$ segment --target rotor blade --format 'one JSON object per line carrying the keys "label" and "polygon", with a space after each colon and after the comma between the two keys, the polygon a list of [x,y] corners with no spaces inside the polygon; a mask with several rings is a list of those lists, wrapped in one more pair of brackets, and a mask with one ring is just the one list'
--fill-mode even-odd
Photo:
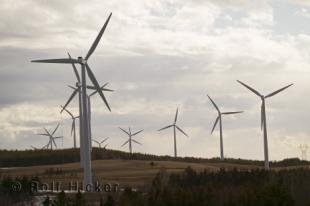
{"label": "rotor blade", "polygon": [[[72,66],[75,74],[78,82],[80,82],[80,77],[76,67],[74,63],[72,63]],[[72,59],[70,53],[69,55],[69,51],[68,53],[69,59]]]}
{"label": "rotor blade", "polygon": [[66,103],[63,107],[63,108],[60,113],[62,113],[64,109],[68,106],[71,101],[75,96],[77,93],[79,89],[77,88],[76,88],[71,95]]}
{"label": "rotor blade", "polygon": [[100,142],[101,144],[110,138],[108,137],[106,138]]}
{"label": "rotor blade", "polygon": [[103,148],[104,148],[105,150],[108,145],[107,143]]}
{"label": "rotor blade", "polygon": [[47,136],[51,136],[49,132],[45,127],[44,129],[46,133],[47,134],[49,135]]}
{"label": "rotor blade", "polygon": [[36,135],[49,136],[49,134],[39,133]]}
{"label": "rotor blade", "polygon": [[105,91],[114,92],[114,90],[105,88],[102,88],[102,91]]}
{"label": "rotor blade", "polygon": [[137,132],[133,134],[132,135],[132,136],[136,135],[142,132],[144,130],[141,130]]}
{"label": "rotor blade", "polygon": [[271,93],[264,97],[266,98],[271,97],[284,90],[293,85],[294,84],[289,84],[291,85],[288,85],[282,88]]}
{"label": "rotor blade", "polygon": [[209,95],[207,95],[209,99],[218,112],[220,112],[219,108],[218,107]]}
{"label": "rotor blade", "polygon": [[126,133],[128,135],[130,135],[127,131],[119,127],[119,129]]}
{"label": "rotor blade", "polygon": [[51,59],[37,60],[33,60],[30,62],[41,63],[55,63],[70,64],[78,63],[80,62],[76,59],[62,58],[60,59]]}
{"label": "rotor blade", "polygon": [[254,93],[260,97],[262,96],[260,93],[251,87],[242,82],[238,80],[236,81]]}
{"label": "rotor blade", "polygon": [[133,139],[132,140],[132,141],[138,144],[143,145],[141,143]]}
{"label": "rotor blade", "polygon": [[234,114],[243,113],[243,111],[238,111],[234,112],[226,112],[220,113],[224,115]]}
{"label": "rotor blade", "polygon": [[73,114],[63,106],[60,107],[62,108],[61,113],[64,109],[71,117],[72,118],[74,118]]}
{"label": "rotor blade", "polygon": [[93,73],[87,63],[86,65],[86,69],[89,77],[92,82],[96,88],[97,91],[103,100],[109,110],[110,112],[111,110],[107,101],[97,81]]}
{"label": "rotor blade", "polygon": [[63,138],[63,136],[56,136],[58,137],[53,137],[53,139],[56,139]]}
{"label": "rotor blade", "polygon": [[52,139],[52,141],[54,144],[55,148],[57,148],[57,146],[54,139]]}
{"label": "rotor blade", "polygon": [[108,18],[103,26],[95,40],[92,45],[87,54],[85,58],[85,60],[88,60],[91,55],[95,50],[105,30],[110,19],[112,15],[112,14],[111,12]]}
{"label": "rotor blade", "polygon": [[99,146],[101,144],[96,140],[92,139],[92,141],[96,142]]}
{"label": "rotor blade", "polygon": [[87,85],[86,88],[89,89],[96,90],[96,87],[94,86]]}
{"label": "rotor blade", "polygon": [[181,128],[176,125],[176,128],[182,133],[186,136],[188,137],[188,136]]}
{"label": "rotor blade", "polygon": [[170,125],[165,127],[164,127],[158,130],[159,131],[169,128],[175,125]]}
{"label": "rotor blade", "polygon": [[[101,85],[101,90],[104,91],[114,92],[114,90],[103,88],[109,83],[104,84],[102,87]],[[97,92],[97,90],[96,90],[89,95],[90,96],[92,96],[96,94]]]}
{"label": "rotor blade", "polygon": [[216,119],[216,120],[212,129],[211,134],[212,134],[219,120],[220,116],[219,115]]}
{"label": "rotor blade", "polygon": [[60,124],[58,123],[56,127],[52,133],[51,135],[55,135],[54,134],[58,128]]}
{"label": "rotor blade", "polygon": [[128,139],[126,142],[121,145],[121,147],[122,147],[128,143],[129,141]]}
{"label": "rotor blade", "polygon": [[175,123],[176,123],[178,115],[178,109],[177,107],[176,112],[174,122]]}

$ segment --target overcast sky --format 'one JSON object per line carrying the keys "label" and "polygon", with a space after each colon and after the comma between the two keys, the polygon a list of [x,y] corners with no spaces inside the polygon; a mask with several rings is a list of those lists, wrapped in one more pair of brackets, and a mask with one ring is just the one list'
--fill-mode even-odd
{"label": "overcast sky", "polygon": [[[157,132],[158,129],[173,122],[176,106],[180,110],[178,124],[189,136],[188,138],[179,133],[177,138],[178,152],[180,156],[219,157],[219,128],[210,134],[217,113],[205,95],[209,94],[223,111],[244,110],[243,114],[225,116],[223,120],[224,140],[224,152],[226,157],[253,159],[263,160],[263,137],[260,128],[260,99],[235,81],[238,79],[254,87],[263,94],[267,94],[290,83],[296,84],[266,101],[270,160],[277,160],[290,157],[300,156],[299,144],[309,143],[310,101],[310,0],[134,0],[91,1],[63,0],[0,0],[0,95],[0,149],[29,149],[31,145],[39,147],[47,143],[47,137],[35,135],[42,131],[42,126],[52,130],[58,122],[62,122],[58,135],[64,135],[64,140],[57,140],[60,148],[73,147],[73,142],[70,133],[71,121],[66,114],[59,115],[59,105],[63,105],[73,90],[66,86],[76,82],[71,65],[41,64],[30,63],[30,59],[53,58],[65,58],[67,50],[74,57],[85,56],[89,48],[109,14],[113,14],[105,33],[95,52],[88,61],[100,84],[110,82],[109,87],[116,91],[106,95],[113,112],[109,113],[101,99],[97,96],[92,97],[92,122],[93,138],[99,140],[110,136],[108,148],[128,151],[120,146],[127,138],[117,127],[132,127],[132,131],[145,130],[135,138],[144,145],[133,145],[133,151],[164,155],[173,155],[173,135],[172,130]],[[68,108],[77,115],[78,110],[76,98]]]}

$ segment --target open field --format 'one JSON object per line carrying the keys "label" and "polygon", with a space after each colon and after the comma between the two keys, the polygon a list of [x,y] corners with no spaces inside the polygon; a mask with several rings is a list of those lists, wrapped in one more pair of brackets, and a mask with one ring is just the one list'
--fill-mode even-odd
{"label": "open field", "polygon": [[[111,160],[98,160],[92,161],[92,165],[94,177],[94,180],[98,180],[105,183],[119,184],[121,186],[130,186],[136,188],[140,188],[147,187],[151,184],[152,180],[159,171],[176,172],[182,172],[185,168],[190,167],[197,171],[201,171],[206,170],[211,171],[215,171],[221,168],[231,169],[236,168],[242,170],[247,170],[251,169],[262,168],[261,166],[226,163],[198,163],[174,161],[158,161],[136,160],[130,160],[115,159]],[[42,182],[58,181],[65,182],[82,181],[83,172],[78,163],[68,163],[66,164],[36,166],[24,167],[8,168],[0,169],[2,176],[6,176],[8,175],[13,177],[20,176],[38,176]],[[291,168],[296,168],[296,166],[290,167],[274,167],[275,170]],[[310,166],[302,166],[306,168]]]}

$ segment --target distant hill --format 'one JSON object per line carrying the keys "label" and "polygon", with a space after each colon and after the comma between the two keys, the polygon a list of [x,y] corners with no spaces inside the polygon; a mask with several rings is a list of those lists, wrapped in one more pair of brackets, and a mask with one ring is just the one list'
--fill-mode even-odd
{"label": "distant hill", "polygon": [[[79,162],[79,149],[62,149],[60,150],[0,150],[0,167],[20,167],[24,166],[47,165],[69,163]],[[226,163],[248,165],[262,166],[264,165],[263,161],[253,160],[238,159],[228,158],[222,161],[218,158],[211,158],[211,159],[191,157],[180,157],[176,158],[169,156],[160,156],[149,154],[135,153],[132,155],[126,152],[115,150],[97,148],[93,148],[92,153],[92,160],[101,160],[122,159],[127,160],[131,159],[136,160],[161,161],[176,161],[198,163]],[[310,165],[310,161],[303,161],[297,158],[292,158],[288,159],[285,159],[281,161],[271,162],[271,166],[278,167],[297,166],[306,165]]]}

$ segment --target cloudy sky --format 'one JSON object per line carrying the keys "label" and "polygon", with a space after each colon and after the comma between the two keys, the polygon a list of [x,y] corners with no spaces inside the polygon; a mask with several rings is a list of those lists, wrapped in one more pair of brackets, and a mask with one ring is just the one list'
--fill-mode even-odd
{"label": "cloudy sky", "polygon": [[[57,144],[62,148],[72,147],[73,143],[70,134],[71,121],[66,114],[59,115],[59,105],[64,104],[72,91],[66,85],[76,83],[71,65],[32,64],[29,60],[44,58],[64,58],[67,51],[74,57],[85,56],[89,48],[110,12],[114,12],[103,38],[88,62],[100,83],[110,82],[109,87],[116,91],[106,95],[113,112],[108,112],[100,98],[95,96],[92,99],[92,122],[93,138],[99,140],[110,136],[108,148],[128,150],[119,146],[127,139],[117,127],[132,128],[133,132],[144,128],[144,132],[136,137],[144,146],[134,145],[134,151],[164,155],[173,155],[173,145],[172,130],[157,132],[159,128],[171,124],[177,106],[180,110],[178,125],[189,134],[189,138],[178,134],[178,152],[180,156],[213,157],[219,156],[219,133],[218,129],[210,136],[210,131],[217,114],[206,97],[208,93],[223,111],[244,110],[244,114],[227,116],[223,118],[224,138],[224,152],[226,157],[253,159],[263,159],[263,138],[260,129],[260,99],[237,83],[237,78],[254,87],[263,94],[267,94],[290,83],[296,84],[287,90],[267,100],[267,120],[268,124],[270,159],[275,160],[291,157],[300,156],[299,144],[309,143],[310,97],[310,2],[306,0],[153,0],[115,0],[111,1],[45,0],[0,0],[0,95],[0,149],[28,149],[31,145],[39,147],[47,143],[46,137],[35,135],[45,127],[52,129],[61,121],[61,127],[57,134],[66,137]],[[78,110],[76,98],[68,108],[77,115]]]}

